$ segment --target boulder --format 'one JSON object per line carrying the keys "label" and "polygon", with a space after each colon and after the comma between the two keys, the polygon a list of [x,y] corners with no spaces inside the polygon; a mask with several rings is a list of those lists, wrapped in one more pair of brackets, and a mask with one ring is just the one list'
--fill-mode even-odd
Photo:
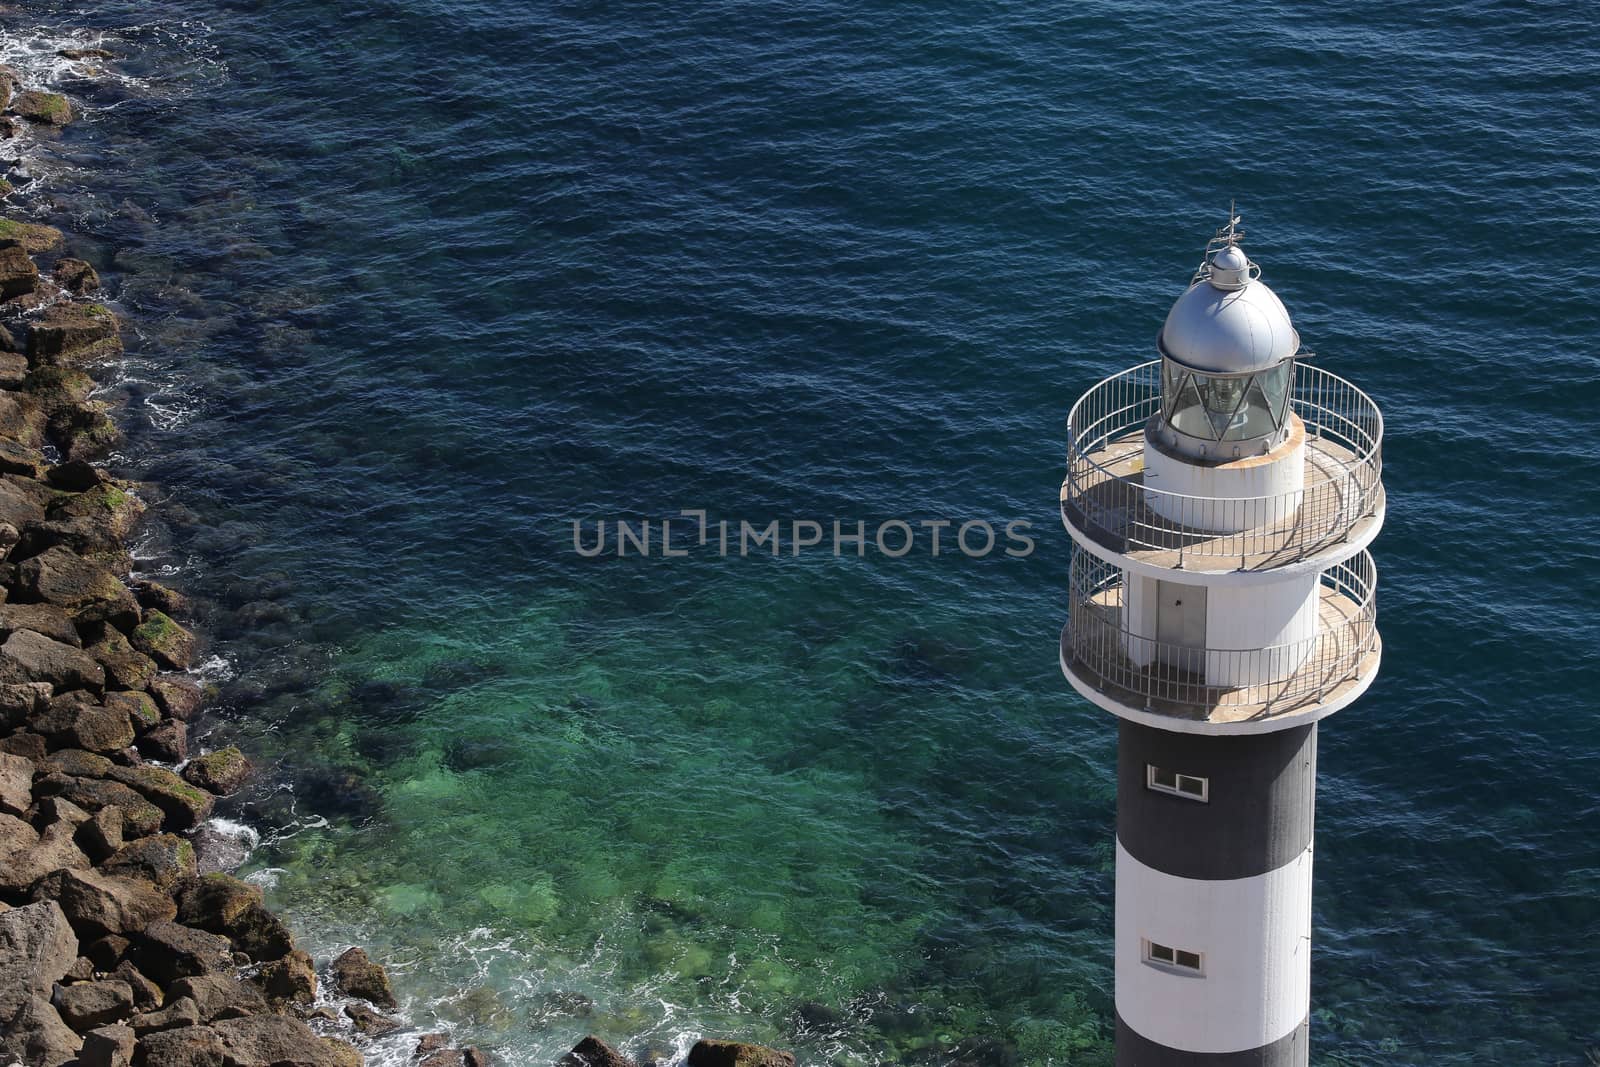
{"label": "boulder", "polygon": [[20,530],[32,523],[43,521],[45,517],[44,502],[38,494],[38,485],[12,474],[0,476],[0,520]]}
{"label": "boulder", "polygon": [[[97,693],[104,687],[105,675],[103,668],[89,655],[82,650],[29,630],[17,630],[0,645],[0,680],[14,684],[20,684],[32,681],[47,681],[58,691],[84,689]],[[51,719],[60,724],[58,728],[36,731],[47,734],[69,732],[74,717]]]}
{"label": "boulder", "polygon": [[83,1035],[83,1043],[79,1055],[79,1067],[131,1067],[135,1045],[136,1035],[131,1028],[121,1025],[115,1025],[95,1029]]}
{"label": "boulder", "polygon": [[191,998],[175,998],[158,1011],[148,1012],[133,1018],[129,1025],[141,1036],[147,1033],[165,1031],[177,1028],[199,1025],[202,1021],[198,1006]]}
{"label": "boulder", "polygon": [[[46,474],[46,479],[54,488],[68,492],[80,493],[110,482],[111,478],[103,469],[83,461],[71,461],[51,467]],[[79,401],[86,398],[88,392],[74,398]]]}
{"label": "boulder", "polygon": [[422,1035],[413,1052],[413,1058],[419,1058],[438,1051],[448,1048],[450,1038],[448,1033],[435,1032]]}
{"label": "boulder", "polygon": [[148,924],[130,950],[130,956],[142,972],[165,988],[180,978],[228,972],[232,970],[232,948],[226,938],[188,927],[174,921],[161,921]]}
{"label": "boulder", "polygon": [[703,1039],[697,1042],[691,1049],[686,1062],[689,1067],[795,1067],[795,1059],[791,1054],[762,1046],[746,1043]]}
{"label": "boulder", "polygon": [[21,117],[42,125],[62,126],[71,122],[74,116],[69,102],[63,95],[37,90],[29,90],[19,94],[11,101],[10,110]]}
{"label": "boulder", "polygon": [[47,517],[52,520],[87,519],[103,526],[107,540],[124,540],[132,535],[146,511],[146,506],[136,495],[110,482],[102,483],[72,495],[54,501],[46,506]]}
{"label": "boulder", "polygon": [[118,317],[103,305],[91,303],[61,302],[53,305],[33,323],[29,336],[27,354],[32,365],[81,364],[88,361],[116,356],[122,352]]}
{"label": "boulder", "polygon": [[[20,730],[0,738],[0,752],[23,756],[37,762],[45,757],[48,750],[46,742],[42,736],[27,730]],[[3,684],[0,689],[6,688]]]}
{"label": "boulder", "polygon": [[635,1061],[621,1054],[595,1036],[589,1035],[581,1041],[557,1063],[557,1067],[637,1067]]}
{"label": "boulder", "polygon": [[[8,439],[0,439],[0,473],[19,475],[31,479],[43,478],[49,467],[48,461],[42,452]],[[16,388],[22,385],[24,370],[15,363],[20,357],[10,353],[0,353],[0,388]]]}
{"label": "boulder", "polygon": [[63,610],[52,605],[40,603],[31,604],[3,603],[0,607],[0,639],[8,638],[16,631],[27,630],[61,643],[81,648],[80,637],[72,621]]}
{"label": "boulder", "polygon": [[119,630],[103,625],[100,638],[85,649],[103,668],[108,687],[120,690],[142,690],[157,673],[157,664],[148,656],[134,648]]}
{"label": "boulder", "polygon": [[[136,737],[126,711],[90,702],[83,693],[70,692],[53,699],[46,709],[30,717],[29,724],[33,731],[45,735],[53,744],[69,745],[95,753],[115,754],[128,747]],[[25,631],[13,636],[0,650],[2,655],[13,641],[30,635]]]}
{"label": "boulder", "polygon": [[56,54],[60,57],[75,61],[87,59],[117,59],[117,53],[107,49],[96,47],[88,48],[70,48],[58,49]]}
{"label": "boulder", "polygon": [[170,833],[163,833],[136,840],[121,847],[99,867],[104,874],[144,878],[166,892],[174,892],[180,884],[196,876],[196,863],[194,849],[190,842]]}
{"label": "boulder", "polygon": [[74,827],[64,822],[54,822],[41,833],[36,833],[31,826],[11,816],[0,814],[0,890],[20,894],[36,882],[53,872],[82,870],[89,867],[89,860],[73,841]]}
{"label": "boulder", "polygon": [[265,1014],[270,1010],[260,990],[230,974],[211,974],[180,979],[172,984],[167,994],[175,998],[188,997],[197,1005],[202,1020],[208,1022],[254,1014]]}
{"label": "boulder", "polygon": [[77,623],[108,622],[120,629],[132,628],[139,620],[139,609],[132,592],[107,568],[85,559],[62,547],[56,546],[18,564],[18,584],[30,599],[53,604],[61,608]]}
{"label": "boulder", "polygon": [[[118,966],[130,943],[127,938],[117,935],[104,935],[91,942],[83,949],[84,955],[91,963],[96,970],[102,973],[109,973]],[[135,997],[136,1007],[145,1010]]]}
{"label": "boulder", "polygon": [[121,809],[115,806],[107,806],[94,813],[87,824],[79,828],[77,838],[79,845],[97,865],[118,852],[125,844],[123,833],[123,817]]}
{"label": "boulder", "polygon": [[137,600],[142,607],[161,611],[170,616],[189,615],[192,611],[192,607],[185,595],[161,583],[146,579],[142,579],[134,583],[134,589]]}
{"label": "boulder", "polygon": [[38,270],[32,259],[22,247],[13,244],[0,248],[0,300],[31,293],[37,287],[39,275]]}
{"label": "boulder", "polygon": [[351,947],[333,961],[330,969],[335,984],[347,995],[368,1000],[376,1006],[392,1011],[398,1008],[389,980],[382,966],[370,960],[363,948]]}
{"label": "boulder", "polygon": [[[147,977],[130,960],[122,959],[107,975],[127,983],[133,991],[135,1007],[142,1012],[149,1013],[161,1008],[165,1001],[163,990]],[[131,947],[131,943],[124,940],[123,951]]]}
{"label": "boulder", "polygon": [[20,245],[26,252],[35,253],[51,251],[63,243],[63,236],[60,230],[47,225],[21,222],[8,219],[0,219],[0,246],[9,245]]}
{"label": "boulder", "polygon": [[[186,724],[173,718],[161,721],[137,739],[136,748],[145,758],[173,764],[181,763],[188,757]],[[185,777],[194,782],[185,770]]]}
{"label": "boulder", "polygon": [[66,869],[48,874],[35,884],[31,895],[38,900],[55,900],[76,932],[83,936],[92,937],[104,934],[136,935],[152,923],[169,920],[177,913],[173,900],[144,880],[103,874],[93,869]]}
{"label": "boulder", "polygon": [[131,988],[120,980],[78,982],[67,986],[56,985],[52,1001],[62,1019],[75,1030],[81,1031],[120,1021],[133,1015],[133,996]]}
{"label": "boulder", "polygon": [[[18,353],[0,349],[0,388],[11,390],[20,389],[24,384],[28,368],[26,358]],[[12,443],[13,448],[21,449],[23,446]],[[0,339],[2,345],[4,339]]]}
{"label": "boulder", "polygon": [[60,774],[50,774],[35,781],[35,793],[61,796],[93,813],[111,805],[121,809],[123,833],[126,838],[138,838],[159,831],[165,819],[164,813],[141,794],[120,782],[97,778],[74,777]]}
{"label": "boulder", "polygon": [[[44,705],[52,695],[52,687],[46,682],[0,683],[0,729],[12,730],[22,725],[30,715]],[[26,755],[26,753],[15,749],[6,749],[16,754]]]}
{"label": "boulder", "polygon": [[183,777],[192,784],[220,796],[226,796],[236,792],[248,779],[255,768],[237,747],[229,746],[225,748],[193,758],[184,769]]}
{"label": "boulder", "polygon": [[35,826],[63,823],[75,832],[78,827],[90,820],[91,816],[89,812],[62,796],[41,796],[35,805],[31,820]]}
{"label": "boulder", "polygon": [[103,401],[91,400],[78,405],[58,410],[49,415],[46,425],[46,434],[57,446],[68,460],[102,458],[122,442],[121,431],[111,416],[109,407]]}
{"label": "boulder", "polygon": [[259,837],[252,829],[236,824],[219,825],[214,819],[196,829],[190,836],[197,853],[198,867],[201,874],[228,872],[235,870],[247,860],[259,841]]}
{"label": "boulder", "polygon": [[251,908],[262,906],[263,894],[260,888],[226,874],[213,873],[203,875],[186,885],[178,896],[178,920],[188,925],[225,935],[236,926]]}
{"label": "boulder", "polygon": [[293,938],[287,927],[279,917],[262,905],[251,905],[226,931],[236,947],[255,961],[267,961],[282,958],[294,949]]}
{"label": "boulder", "polygon": [[151,1032],[141,1032],[136,1054],[145,1067],[232,1067],[226,1059],[226,1051],[219,1035],[208,1027],[191,1024],[174,1027],[163,1027]]}
{"label": "boulder", "polygon": [[275,1009],[292,1004],[312,1004],[316,995],[316,976],[311,957],[302,950],[294,949],[281,958],[264,964],[256,971],[255,981]]}
{"label": "boulder", "polygon": [[163,711],[174,718],[189,722],[204,703],[204,694],[198,683],[183,675],[159,675],[149,683],[149,691]]}
{"label": "boulder", "polygon": [[134,767],[113,767],[109,777],[134,789],[163,811],[169,824],[180,830],[190,829],[200,824],[210,815],[215,802],[214,797],[186,782],[173,771],[151,765]]}
{"label": "boulder", "polygon": [[[22,387],[30,398],[36,401],[44,413],[51,412],[80,404],[87,400],[94,391],[95,383],[87,374],[78,368],[48,365],[31,368]],[[61,465],[75,468],[91,466],[86,462],[80,460]]]}
{"label": "boulder", "polygon": [[27,393],[0,392],[0,434],[30,447],[38,447],[44,440],[48,419],[47,411],[41,399]]}
{"label": "boulder", "polygon": [[52,273],[57,282],[65,289],[79,296],[99,288],[101,283],[98,274],[90,264],[83,260],[71,257],[64,257],[56,263]]}
{"label": "boulder", "polygon": [[344,1007],[344,1013],[351,1021],[357,1031],[368,1036],[382,1036],[401,1028],[403,1024],[397,1020],[381,1015],[365,1004],[354,1004]]}
{"label": "boulder", "polygon": [[20,816],[32,805],[32,786],[35,764],[28,758],[8,753],[0,753],[0,812]]}
{"label": "boulder", "polygon": [[82,1040],[66,1024],[45,996],[33,996],[0,1027],[0,1064],[22,1063],[30,1067],[57,1067],[75,1062]]}
{"label": "boulder", "polygon": [[304,1022],[279,1015],[259,1015],[223,1020],[212,1024],[211,1029],[219,1035],[224,1044],[227,1067],[361,1067],[362,1057],[350,1046],[337,1040],[318,1037]]}
{"label": "boulder", "polygon": [[113,691],[104,693],[103,702],[107,707],[121,708],[127,712],[137,734],[156,728],[163,721],[159,707],[151,696],[143,692],[121,691]]}
{"label": "boulder", "polygon": [[0,913],[0,1022],[11,1018],[33,997],[49,997],[56,983],[64,977],[78,955],[78,941],[60,906],[54,900],[46,900]]}
{"label": "boulder", "polygon": [[[36,773],[44,775],[57,774],[79,777],[103,777],[111,772],[114,763],[106,757],[78,748],[63,748],[53,752],[37,762]],[[45,711],[50,710],[47,703]]]}
{"label": "boulder", "polygon": [[163,666],[178,670],[186,670],[192,665],[196,647],[195,638],[190,632],[161,611],[152,609],[146,613],[144,621],[134,629],[131,638],[133,646],[153,658]]}

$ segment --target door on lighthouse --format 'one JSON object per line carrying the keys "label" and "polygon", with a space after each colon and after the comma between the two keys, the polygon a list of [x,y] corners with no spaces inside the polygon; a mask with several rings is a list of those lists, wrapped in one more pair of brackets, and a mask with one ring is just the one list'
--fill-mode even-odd
{"label": "door on lighthouse", "polygon": [[1162,580],[1156,580],[1156,638],[1160,652],[1160,659],[1168,666],[1186,673],[1203,674],[1205,669],[1207,587]]}

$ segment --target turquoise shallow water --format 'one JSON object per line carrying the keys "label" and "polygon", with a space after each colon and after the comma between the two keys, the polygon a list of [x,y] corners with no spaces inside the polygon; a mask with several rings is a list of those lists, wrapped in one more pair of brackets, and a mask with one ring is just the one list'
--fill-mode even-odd
{"label": "turquoise shallow water", "polygon": [[[1155,332],[1233,196],[1245,211],[1251,249],[1323,365],[1365,387],[1385,409],[1389,524],[1377,545],[1386,667],[1370,696],[1323,731],[1312,1056],[1317,1063],[1581,1063],[1597,1032],[1600,729],[1594,719],[1596,471],[1597,57],[1584,4],[1246,5],[1215,13],[1153,4],[997,5],[290,3],[27,5],[4,19],[6,59],[51,76],[89,116],[31,161],[16,204],[76,232],[136,330],[121,383],[131,440],[121,463],[168,501],[143,551],[203,598],[223,704],[204,728],[250,747],[270,773],[230,814],[265,828],[252,869],[320,954],[360,941],[385,956],[418,1023],[448,1025],[514,1064],[544,1064],[590,1029],[642,1052],[728,1031],[796,1048],[805,1064],[1105,1063],[1109,1043],[1113,729],[1062,681],[1055,663],[1069,550],[1054,513],[1069,404],[1096,379],[1150,356]],[[571,549],[572,520],[660,518],[683,507],[749,520],[1030,519],[1039,547],[1028,557],[583,559]],[[126,56],[103,78],[46,59],[62,39],[96,37]]]}

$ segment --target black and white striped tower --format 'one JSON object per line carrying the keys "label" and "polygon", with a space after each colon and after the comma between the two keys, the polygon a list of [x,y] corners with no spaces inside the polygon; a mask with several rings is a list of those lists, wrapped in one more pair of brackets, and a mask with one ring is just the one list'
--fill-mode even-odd
{"label": "black and white striped tower", "polygon": [[1119,720],[1115,951],[1117,1064],[1142,1067],[1307,1064],[1317,723],[1364,693],[1377,672],[1382,649],[1375,623],[1375,569],[1367,548],[1384,521],[1380,412],[1361,389],[1307,362],[1286,310],[1240,246],[1239,218],[1233,215],[1209,244],[1201,266],[1166,318],[1157,340],[1160,358],[1113,375],[1086,393],[1071,410],[1069,472],[1061,494],[1063,519],[1074,541],[1069,621],[1060,638],[1061,667],[1075,689]]}

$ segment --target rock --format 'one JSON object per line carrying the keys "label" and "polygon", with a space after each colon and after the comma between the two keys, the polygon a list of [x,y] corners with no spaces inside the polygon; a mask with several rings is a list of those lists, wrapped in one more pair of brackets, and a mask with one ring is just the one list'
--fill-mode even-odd
{"label": "rock", "polygon": [[105,540],[125,541],[133,534],[146,511],[146,506],[139,497],[115,484],[104,483],[67,497],[54,500],[46,506],[47,518],[56,521],[86,519],[103,527]]}
{"label": "rock", "polygon": [[199,1025],[202,1021],[199,1006],[190,998],[174,998],[159,1010],[135,1016],[130,1022],[130,1026],[142,1037],[147,1033],[160,1032]]}
{"label": "rock", "polygon": [[59,230],[53,227],[41,224],[27,223],[6,219],[0,219],[0,245],[19,245],[30,254],[51,251],[63,242],[63,236]]}
{"label": "rock", "polygon": [[144,622],[134,629],[131,638],[133,646],[168,668],[186,671],[192,664],[196,646],[195,638],[190,632],[161,611],[152,609],[146,613]]}
{"label": "rock", "polygon": [[318,1037],[304,1022],[279,1015],[258,1015],[218,1021],[210,1027],[223,1041],[227,1067],[361,1067],[362,1057],[350,1045],[331,1039]]}
{"label": "rock", "polygon": [[559,1061],[556,1067],[637,1067],[635,1061],[623,1055],[593,1035],[586,1037]]}
{"label": "rock", "polygon": [[195,758],[184,768],[183,777],[192,784],[220,796],[226,796],[238,791],[253,772],[254,767],[236,746],[227,747]]}
{"label": "rock", "polygon": [[358,947],[351,947],[333,961],[330,968],[334,980],[340,989],[348,995],[368,1000],[377,1007],[392,1011],[398,1008],[388,977],[381,965],[371,961],[366,952]]}
{"label": "rock", "polygon": [[113,357],[121,353],[120,325],[116,315],[102,305],[91,303],[62,302],[53,305],[33,323],[29,336],[27,354],[32,365],[82,364],[93,360]]}
{"label": "rock", "polygon": [[57,50],[57,55],[74,61],[93,58],[104,59],[112,59],[117,58],[117,54],[107,49],[95,47],[93,48],[69,48]]}
{"label": "rock", "polygon": [[76,294],[81,295],[99,288],[101,283],[98,275],[94,268],[84,260],[68,257],[64,257],[56,263],[52,273],[56,280],[66,289]]}
{"label": "rock", "polygon": [[[21,726],[29,716],[47,703],[52,693],[52,688],[48,683],[32,682],[22,684],[0,683],[0,728],[11,730]],[[5,750],[22,756],[27,752],[8,748]]]}
{"label": "rock", "polygon": [[37,447],[42,444],[47,426],[47,413],[39,399],[26,393],[0,392],[0,434],[31,447]]}
{"label": "rock", "polygon": [[90,400],[78,405],[58,410],[49,415],[45,432],[68,460],[102,458],[121,443],[122,435],[106,404],[98,400]]}
{"label": "rock", "polygon": [[79,828],[77,839],[80,847],[97,865],[112,856],[124,846],[123,827],[123,814],[119,807],[107,806],[95,813],[87,824]]}
{"label": "rock", "polygon": [[81,1031],[119,1021],[133,1014],[133,996],[131,988],[125,983],[113,980],[97,982],[80,982],[66,986],[56,985],[52,1002],[64,1021],[75,1030]]}
{"label": "rock", "polygon": [[159,675],[149,683],[149,691],[166,714],[183,721],[190,721],[203,704],[204,694],[197,682],[183,675]]}
{"label": "rock", "polygon": [[420,1062],[419,1067],[466,1067],[466,1057],[464,1051],[456,1049],[444,1049],[425,1056]]}
{"label": "rock", "polygon": [[420,1057],[447,1048],[449,1044],[449,1034],[436,1032],[423,1035],[420,1039],[413,1053],[413,1057]]}
{"label": "rock", "polygon": [[11,103],[10,110],[21,117],[42,125],[62,126],[71,122],[73,118],[72,107],[63,95],[36,90],[20,93]]}
{"label": "rock", "polygon": [[[81,493],[110,482],[110,476],[102,469],[83,461],[71,461],[50,467],[45,477],[52,487],[68,492]],[[88,393],[75,397],[75,402],[86,398]],[[45,373],[42,368],[38,373]]]}
{"label": "rock", "polygon": [[140,970],[164,988],[180,978],[228,972],[232,969],[232,949],[226,938],[188,927],[174,921],[162,921],[149,924],[130,950],[131,957]]}
{"label": "rock", "polygon": [[[0,520],[19,530],[44,519],[43,503],[37,492],[38,485],[12,475],[0,476]],[[0,398],[9,399],[10,394],[0,394]]]}
{"label": "rock", "polygon": [[18,581],[21,588],[31,599],[53,604],[64,610],[76,623],[107,622],[121,629],[131,629],[139,620],[139,610],[132,592],[107,569],[57,545],[18,565]]}
{"label": "rock", "polygon": [[[0,752],[23,756],[37,762],[45,757],[47,750],[45,739],[40,735],[22,729],[0,739]],[[1,684],[0,688],[6,688]]]}
{"label": "rock", "polygon": [[381,1036],[401,1028],[403,1024],[398,1021],[379,1014],[365,1004],[355,1004],[344,1007],[344,1013],[352,1022],[358,1032],[371,1036]]}
{"label": "rock", "polygon": [[703,1039],[697,1042],[691,1049],[686,1062],[689,1067],[795,1067],[795,1058],[790,1054],[754,1044]]}
{"label": "rock", "polygon": [[49,996],[55,984],[64,977],[78,955],[78,941],[60,906],[54,900],[47,900],[0,913],[0,1023],[12,1018],[31,998]]}
{"label": "rock", "polygon": [[[47,413],[78,405],[86,401],[94,390],[94,381],[79,368],[47,365],[33,368],[28,374],[23,387],[27,394]],[[86,461],[71,461],[59,466],[88,467]]]}
{"label": "rock", "polygon": [[120,708],[126,711],[137,733],[144,733],[161,724],[163,720],[159,708],[153,698],[142,692],[118,691],[108,691],[104,694],[103,703],[108,707]]}
{"label": "rock", "polygon": [[135,767],[115,767],[110,774],[111,778],[129,786],[144,796],[164,812],[169,823],[181,830],[193,828],[203,822],[211,813],[215,800],[211,795],[189,784],[172,771],[151,765]]}
{"label": "rock", "polygon": [[[25,382],[28,369],[26,358],[20,354],[0,348],[0,388],[8,390],[16,390],[21,388]],[[25,447],[11,442],[11,449],[21,449]],[[17,473],[27,473],[27,470],[17,470]],[[4,344],[4,338],[0,338],[0,344]],[[17,468],[7,466],[10,471]]]}
{"label": "rock", "polygon": [[197,854],[199,870],[201,874],[228,872],[235,870],[244,863],[259,842],[259,838],[252,829],[235,824],[218,825],[216,821],[209,821],[191,835]]}
{"label": "rock", "polygon": [[316,993],[316,981],[315,970],[310,955],[297,949],[289,952],[281,959],[265,963],[258,969],[255,980],[267,998],[275,1007],[290,1004],[309,1004],[314,1001]]}
{"label": "rock", "polygon": [[61,984],[65,985],[93,980],[94,974],[94,968],[92,962],[85,956],[80,956],[75,960],[73,965],[68,971]]}
{"label": "rock", "polygon": [[214,974],[180,979],[173,983],[167,994],[175,998],[186,997],[194,1001],[198,1008],[202,1019],[206,1022],[268,1012],[269,1008],[258,988],[229,974]]}
{"label": "rock", "polygon": [[31,604],[5,603],[0,605],[0,638],[7,638],[17,630],[28,630],[58,642],[76,647],[81,647],[80,637],[70,618],[58,607],[44,603]]}
{"label": "rock", "polygon": [[188,757],[187,740],[187,725],[178,720],[168,719],[161,722],[136,740],[136,746],[141,754],[147,758],[175,764],[183,762]]}
{"label": "rock", "polygon": [[40,879],[56,871],[85,869],[89,867],[88,859],[72,840],[74,827],[62,822],[53,823],[42,833],[36,833],[31,826],[11,816],[0,814],[0,890],[20,894]]}
{"label": "rock", "polygon": [[263,894],[260,888],[225,874],[206,874],[185,886],[178,898],[178,919],[183,923],[217,933],[227,933],[251,907],[263,904]]}
{"label": "rock", "polygon": [[[36,826],[60,822],[65,823],[74,831],[91,818],[90,813],[62,796],[41,796],[35,806],[32,822]],[[86,753],[79,754],[89,758],[98,758]],[[36,766],[44,765],[36,760]]]}
{"label": "rock", "polygon": [[122,847],[99,867],[104,874],[144,878],[166,892],[174,892],[179,884],[196,876],[196,863],[194,850],[190,842],[170,833],[162,833],[137,840]]}
{"label": "rock", "polygon": [[35,794],[60,795],[92,812],[97,812],[108,806],[120,808],[122,813],[123,833],[126,838],[137,838],[159,831],[165,819],[164,813],[139,793],[120,782],[101,779],[51,774],[35,781]]}
{"label": "rock", "polygon": [[30,1067],[60,1067],[75,1060],[83,1041],[66,1024],[45,996],[32,996],[0,1029],[0,1063],[20,1062]]}
{"label": "rock", "polygon": [[32,259],[22,247],[13,244],[0,248],[0,300],[33,292],[38,283],[38,270]]}
{"label": "rock", "polygon": [[161,583],[145,579],[134,583],[134,589],[137,600],[142,607],[159,610],[170,616],[189,615],[192,611],[192,606],[185,595]]}
{"label": "rock", "polygon": [[[130,960],[124,959],[117,964],[115,968],[108,972],[108,976],[124,982],[129,985],[133,992],[135,1007],[140,1011],[146,1013],[156,1011],[162,1007],[165,999],[161,988],[144,975]],[[130,946],[125,943],[124,949]]]}
{"label": "rock", "polygon": [[103,668],[108,686],[120,690],[142,690],[157,673],[157,664],[148,656],[134,649],[119,630],[105,626],[99,639],[85,649]]}
{"label": "rock", "polygon": [[0,753],[0,812],[20,816],[32,805],[32,785],[35,763],[28,758],[7,753]]}
{"label": "rock", "polygon": [[[89,943],[84,949],[84,955],[98,972],[108,973],[117,967],[130,943],[127,938],[117,935],[105,935]],[[137,996],[134,1003],[139,1006]]]}
{"label": "rock", "polygon": [[[40,479],[48,469],[48,461],[40,451],[8,439],[0,439],[0,473],[15,474],[32,479]],[[20,358],[8,353],[0,353],[0,388],[18,388],[23,382],[23,373],[12,361]]]}
{"label": "rock", "polygon": [[105,934],[136,935],[152,923],[170,920],[176,914],[176,907],[171,898],[143,880],[102,874],[94,869],[56,870],[37,882],[31,892],[35,899],[56,901],[76,932],[89,937]]}
{"label": "rock", "polygon": [[115,1025],[92,1030],[83,1036],[83,1044],[79,1054],[79,1067],[131,1067],[136,1038],[134,1031],[127,1026]]}
{"label": "rock", "polygon": [[[70,692],[53,699],[48,707],[30,718],[29,723],[33,731],[44,735],[54,744],[71,745],[91,752],[113,754],[131,745],[135,737],[131,721],[123,710],[89,702],[83,693]],[[29,636],[28,632],[20,632],[0,648],[0,655],[18,638]]]}
{"label": "rock", "polygon": [[[105,676],[103,668],[89,655],[82,650],[46,637],[31,630],[17,630],[0,647],[0,680],[16,684],[32,681],[48,681],[58,691],[78,689],[87,689],[97,693],[104,688]],[[58,716],[51,719],[59,727],[36,731],[48,734],[74,732],[76,717],[63,708],[63,717]],[[114,747],[123,747],[132,740],[131,727],[127,742]]]}

